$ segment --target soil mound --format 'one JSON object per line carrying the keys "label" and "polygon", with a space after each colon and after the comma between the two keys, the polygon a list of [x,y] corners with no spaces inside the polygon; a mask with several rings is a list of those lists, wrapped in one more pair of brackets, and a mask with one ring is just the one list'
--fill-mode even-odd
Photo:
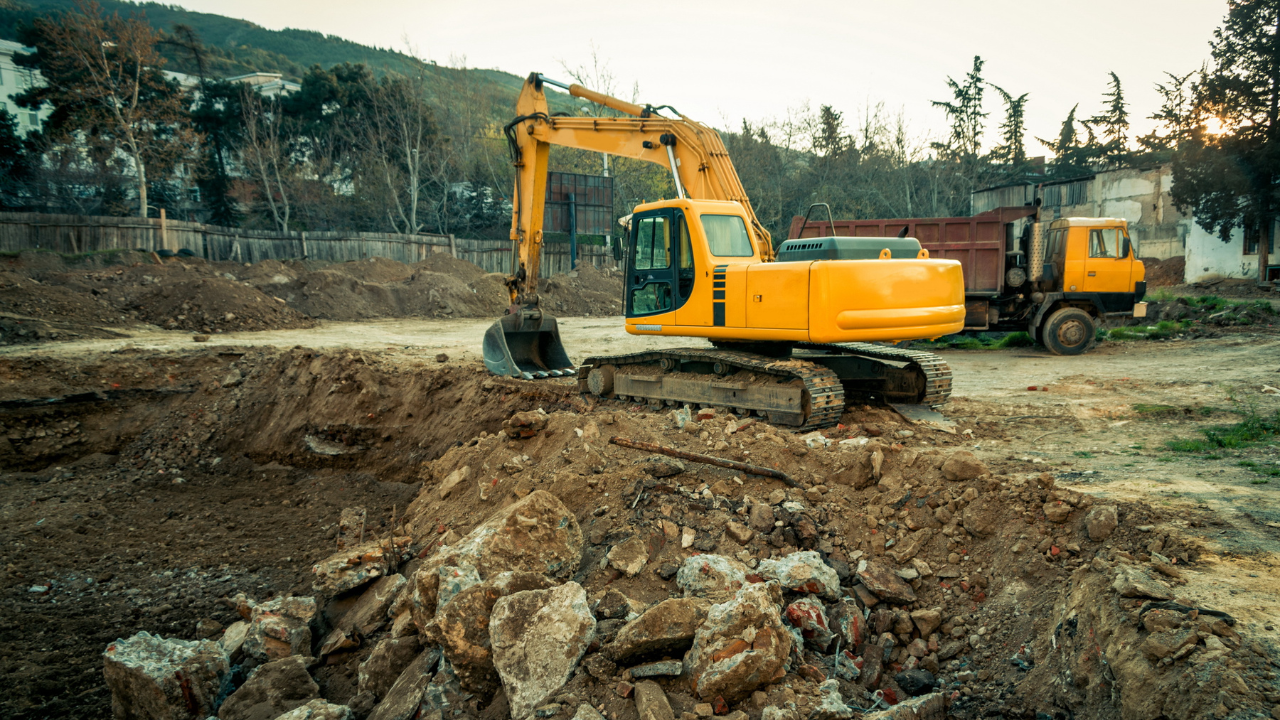
{"label": "soil mound", "polygon": [[1178,256],[1162,260],[1148,258],[1142,259],[1145,269],[1145,276],[1148,287],[1167,287],[1180,285],[1184,284],[1185,270],[1185,257]]}
{"label": "soil mound", "polygon": [[543,307],[554,314],[566,316],[603,316],[620,315],[623,311],[621,278],[617,274],[599,270],[587,263],[579,267],[576,278],[571,274],[554,276],[539,282],[539,292]]}
{"label": "soil mound", "polygon": [[197,277],[159,285],[146,292],[133,295],[132,306],[143,321],[169,329],[179,329],[207,333],[255,330],[305,328],[315,326],[316,322],[293,308],[288,307],[282,299],[266,294],[253,287],[218,277]]}
{"label": "soil mound", "polygon": [[470,284],[486,274],[484,270],[473,263],[456,258],[446,253],[432,253],[424,260],[412,265],[413,270],[422,270],[454,276],[466,283]]}

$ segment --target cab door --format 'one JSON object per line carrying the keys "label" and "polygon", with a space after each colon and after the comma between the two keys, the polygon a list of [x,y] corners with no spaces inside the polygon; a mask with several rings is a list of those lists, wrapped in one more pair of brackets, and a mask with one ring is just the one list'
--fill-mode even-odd
{"label": "cab door", "polygon": [[626,287],[626,314],[627,318],[659,316],[674,311],[677,306],[678,286],[676,249],[672,242],[675,232],[674,213],[669,210],[660,210],[637,215],[633,218]]}
{"label": "cab door", "polygon": [[1122,229],[1118,227],[1088,228],[1087,253],[1084,262],[1084,274],[1081,291],[1097,293],[1121,293],[1131,291],[1132,285],[1130,277],[1132,268],[1131,248]]}

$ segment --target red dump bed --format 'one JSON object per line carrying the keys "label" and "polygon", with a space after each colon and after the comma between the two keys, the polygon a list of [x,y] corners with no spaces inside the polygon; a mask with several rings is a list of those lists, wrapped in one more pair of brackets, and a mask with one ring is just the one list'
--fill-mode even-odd
{"label": "red dump bed", "polygon": [[972,217],[847,220],[834,220],[834,231],[830,222],[810,220],[806,224],[803,217],[794,216],[787,239],[836,236],[875,237],[897,237],[905,226],[907,237],[915,237],[932,257],[958,260],[962,265],[967,295],[996,295],[1002,290],[1005,263],[1006,241],[1009,235],[1008,225],[1016,220],[1033,215],[1036,210],[1032,207],[1000,208]]}

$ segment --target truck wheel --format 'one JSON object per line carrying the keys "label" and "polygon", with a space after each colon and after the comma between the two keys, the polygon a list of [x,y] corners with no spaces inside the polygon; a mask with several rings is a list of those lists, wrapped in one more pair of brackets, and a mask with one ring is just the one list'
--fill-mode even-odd
{"label": "truck wheel", "polygon": [[1045,323],[1040,333],[1041,341],[1048,350],[1057,355],[1078,355],[1088,351],[1096,344],[1096,330],[1093,319],[1088,313],[1080,309],[1068,307],[1060,309],[1051,314]]}

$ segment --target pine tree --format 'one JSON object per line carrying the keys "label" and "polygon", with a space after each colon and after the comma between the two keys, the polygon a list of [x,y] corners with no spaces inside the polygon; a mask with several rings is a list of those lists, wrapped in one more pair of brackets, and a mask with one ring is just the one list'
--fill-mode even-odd
{"label": "pine tree", "polygon": [[982,111],[983,95],[985,83],[981,74],[984,63],[980,56],[975,56],[971,70],[967,73],[962,84],[948,76],[947,83],[953,94],[952,101],[932,101],[933,106],[943,109],[951,124],[949,143],[934,143],[934,148],[950,159],[971,163],[979,157],[985,118],[989,115]]}
{"label": "pine tree", "polygon": [[1029,93],[1024,93],[1016,98],[999,86],[987,83],[1000,94],[1005,106],[1005,119],[1000,126],[1001,142],[992,150],[991,157],[993,161],[1003,164],[1007,175],[1020,175],[1027,170],[1027,159],[1025,149],[1026,128],[1025,123],[1025,108]]}
{"label": "pine tree", "polygon": [[[1091,171],[1090,160],[1092,149],[1097,143],[1092,129],[1087,123],[1077,120],[1078,104],[1069,111],[1061,126],[1059,136],[1056,140],[1036,139],[1052,150],[1055,156],[1050,174],[1055,178],[1068,178],[1086,174]],[[1087,139],[1082,143],[1075,126],[1078,122],[1083,126],[1087,134]]]}
{"label": "pine tree", "polygon": [[1096,148],[1097,158],[1102,163],[1113,166],[1121,165],[1129,161],[1130,155],[1127,145],[1129,125],[1127,104],[1124,98],[1121,82],[1116,72],[1110,72],[1111,80],[1104,95],[1105,109],[1101,114],[1093,116],[1084,122],[1100,129],[1102,141]]}

